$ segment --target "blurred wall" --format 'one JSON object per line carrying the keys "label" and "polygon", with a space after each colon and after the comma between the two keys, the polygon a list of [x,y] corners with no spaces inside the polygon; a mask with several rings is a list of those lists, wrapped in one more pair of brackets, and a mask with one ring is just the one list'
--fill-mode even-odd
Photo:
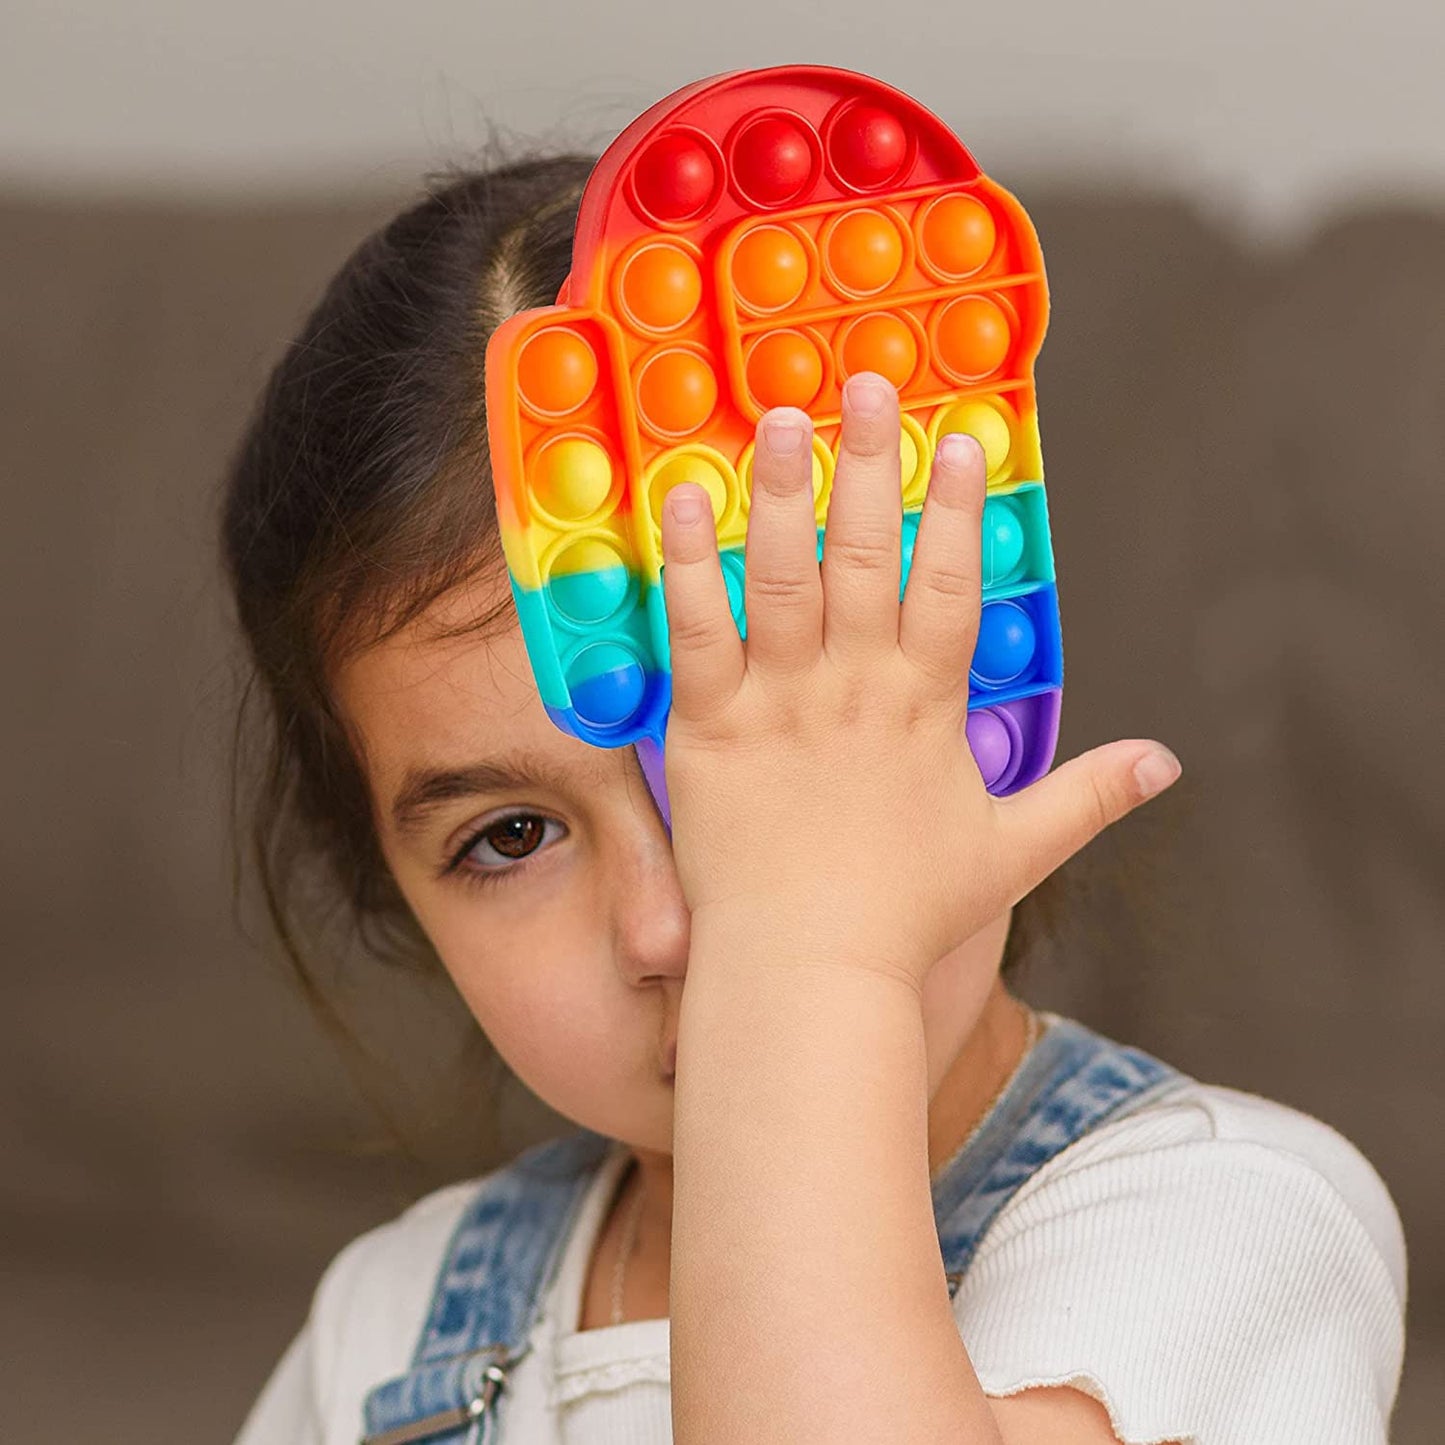
{"label": "blurred wall", "polygon": [[964,4],[927,0],[849,0],[824,6],[808,0],[733,0],[718,10],[699,3],[580,4],[578,0],[420,0],[401,6],[382,0],[252,0],[244,6],[183,0],[9,0],[0,19],[0,177],[51,187],[202,189],[404,182],[441,151],[475,142],[488,120],[531,134],[601,142],[657,97],[694,78],[736,68],[799,60],[860,68],[901,86],[959,126],[988,169],[1092,180],[1132,178],[1206,199],[1224,225],[1271,235],[1294,232],[1342,199],[1439,194],[1445,187],[1445,87],[1439,83],[1445,9],[1437,0],[1224,0],[1192,7],[1139,0]]}

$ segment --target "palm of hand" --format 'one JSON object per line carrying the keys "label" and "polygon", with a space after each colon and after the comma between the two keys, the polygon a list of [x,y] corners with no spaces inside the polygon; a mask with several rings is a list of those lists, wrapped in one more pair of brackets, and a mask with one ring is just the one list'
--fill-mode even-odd
{"label": "palm of hand", "polygon": [[[970,436],[939,439],[905,595],[899,603],[901,550],[898,392],[882,377],[860,372],[844,388],[842,435],[821,565],[817,560],[808,417],[795,408],[774,408],[759,421],[746,549],[746,643],[732,621],[706,494],[693,483],[674,487],[664,508],[662,577],[672,652],[673,694],[665,751],[676,867],[692,916],[724,913],[756,921],[800,958],[885,971],[918,985],[934,962],[999,915],[1092,838],[1148,796],[1133,768],[1162,751],[1149,741],[1121,740],[1075,758],[1020,793],[998,799],[988,793],[965,739],[968,673],[979,625],[981,524],[986,485],[983,451]],[[690,497],[700,503],[694,522],[678,516]]]}

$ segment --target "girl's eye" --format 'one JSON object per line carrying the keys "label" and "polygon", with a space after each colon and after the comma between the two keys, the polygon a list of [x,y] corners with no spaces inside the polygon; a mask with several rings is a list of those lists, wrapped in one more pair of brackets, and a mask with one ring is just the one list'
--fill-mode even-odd
{"label": "girl's eye", "polygon": [[447,867],[447,872],[457,872],[467,883],[492,884],[516,874],[541,847],[548,827],[565,831],[562,824],[538,814],[516,813],[490,822],[469,837]]}

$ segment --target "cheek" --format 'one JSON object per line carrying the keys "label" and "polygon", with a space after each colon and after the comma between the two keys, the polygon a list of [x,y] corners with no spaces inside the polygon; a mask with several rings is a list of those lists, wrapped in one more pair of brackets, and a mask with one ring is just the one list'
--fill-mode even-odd
{"label": "cheek", "polygon": [[567,927],[565,920],[554,917],[544,929],[521,929],[507,925],[504,910],[489,910],[486,923],[463,915],[422,921],[452,981],[477,1022],[512,1071],[548,1105],[575,1120],[599,1099],[626,1087],[650,1041],[634,999],[630,1000],[619,979],[609,983],[609,965],[595,930]]}

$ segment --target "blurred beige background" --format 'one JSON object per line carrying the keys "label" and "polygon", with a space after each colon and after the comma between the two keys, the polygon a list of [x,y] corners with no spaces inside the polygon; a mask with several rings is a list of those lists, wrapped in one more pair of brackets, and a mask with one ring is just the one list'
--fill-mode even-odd
{"label": "blurred beige background", "polygon": [[[224,766],[238,668],[213,543],[219,468],[269,367],[345,252],[413,195],[424,170],[465,156],[489,132],[597,151],[633,115],[680,83],[733,67],[809,59],[869,70],[932,105],[1032,212],[1044,243],[1055,310],[1037,375],[1068,665],[1061,759],[1118,736],[1159,736],[1185,761],[1182,783],[1087,850],[1089,898],[1018,990],[1208,1080],[1269,1095],[1326,1119],[1364,1149],[1395,1195],[1410,1244],[1410,1335],[1395,1441],[1434,1443],[1445,1411],[1444,1149],[1445,675],[1440,636],[1445,394],[1445,9],[1393,0],[1369,15],[1336,3],[1224,4],[1184,18],[1157,6],[1038,4],[1003,15],[897,0],[882,13],[731,0],[725,35],[702,8],[444,4],[52,5],[12,0],[0,25],[0,549],[5,635],[4,1009],[0,1009],[0,1433],[13,1440],[228,1441],[303,1313],[321,1267],[344,1242],[438,1182],[477,1169],[462,1074],[466,1024],[448,997],[358,966],[344,994],[384,1067],[369,1085],[409,1130],[415,1158],[387,1153],[358,1081],[308,1015],[250,907],[232,912]],[[525,1098],[508,1106],[515,1147],[564,1124]]]}

